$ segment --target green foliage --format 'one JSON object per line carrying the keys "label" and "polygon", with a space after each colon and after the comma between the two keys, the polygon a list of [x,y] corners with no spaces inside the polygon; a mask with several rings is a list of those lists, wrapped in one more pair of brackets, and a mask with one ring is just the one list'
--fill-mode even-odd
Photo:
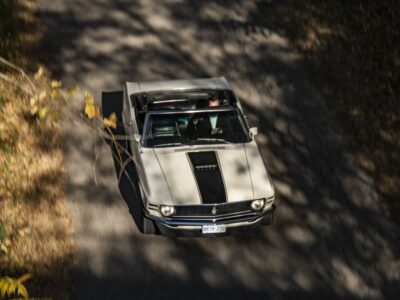
{"label": "green foliage", "polygon": [[31,274],[25,274],[20,277],[16,279],[14,278],[8,277],[4,277],[0,278],[0,295],[1,299],[5,299],[15,295],[22,297],[25,299],[28,299],[28,293],[26,288],[23,283],[27,280],[31,278]]}

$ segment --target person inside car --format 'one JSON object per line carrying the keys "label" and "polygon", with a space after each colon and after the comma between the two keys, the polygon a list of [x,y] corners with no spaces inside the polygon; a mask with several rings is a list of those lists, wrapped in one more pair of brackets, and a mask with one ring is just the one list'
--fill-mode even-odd
{"label": "person inside car", "polygon": [[[212,138],[213,136],[223,134],[225,128],[226,128],[227,124],[224,124],[228,121],[223,118],[219,118],[218,112],[205,112],[202,117],[189,120],[188,126],[186,132],[187,136],[191,138],[203,138],[205,137]],[[217,107],[221,106],[221,100],[214,94],[208,101],[208,107]]]}

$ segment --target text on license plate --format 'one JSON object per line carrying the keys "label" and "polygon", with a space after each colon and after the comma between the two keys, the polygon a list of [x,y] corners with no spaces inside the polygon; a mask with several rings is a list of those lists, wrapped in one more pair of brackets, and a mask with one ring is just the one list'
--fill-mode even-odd
{"label": "text on license plate", "polygon": [[203,225],[202,229],[202,233],[204,234],[219,233],[225,233],[226,231],[226,225],[224,224],[220,225]]}

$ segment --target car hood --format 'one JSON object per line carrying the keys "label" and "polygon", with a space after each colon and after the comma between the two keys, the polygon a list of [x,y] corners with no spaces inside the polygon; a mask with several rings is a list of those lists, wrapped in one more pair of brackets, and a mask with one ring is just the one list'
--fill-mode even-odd
{"label": "car hood", "polygon": [[149,183],[149,188],[168,192],[174,205],[189,205],[207,203],[220,203],[241,201],[260,198],[268,198],[274,195],[274,191],[255,142],[251,143],[200,147],[192,148],[187,147],[165,148],[154,148],[153,151],[159,166],[159,180]]}

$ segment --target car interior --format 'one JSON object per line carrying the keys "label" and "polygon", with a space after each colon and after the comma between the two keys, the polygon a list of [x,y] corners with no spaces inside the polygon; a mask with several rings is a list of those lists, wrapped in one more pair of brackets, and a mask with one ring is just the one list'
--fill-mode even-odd
{"label": "car interior", "polygon": [[[151,93],[142,93],[130,95],[131,103],[134,108],[136,120],[138,127],[139,133],[142,134],[146,114],[148,111],[163,110],[183,110],[181,111],[207,108],[209,99],[216,96],[221,102],[221,106],[232,106],[236,107],[236,99],[231,90],[194,90],[192,91],[183,91],[181,92],[167,91]],[[186,124],[172,124],[169,126],[160,126],[159,132],[153,132],[157,135],[175,134]],[[174,131],[176,127],[178,131]]]}

